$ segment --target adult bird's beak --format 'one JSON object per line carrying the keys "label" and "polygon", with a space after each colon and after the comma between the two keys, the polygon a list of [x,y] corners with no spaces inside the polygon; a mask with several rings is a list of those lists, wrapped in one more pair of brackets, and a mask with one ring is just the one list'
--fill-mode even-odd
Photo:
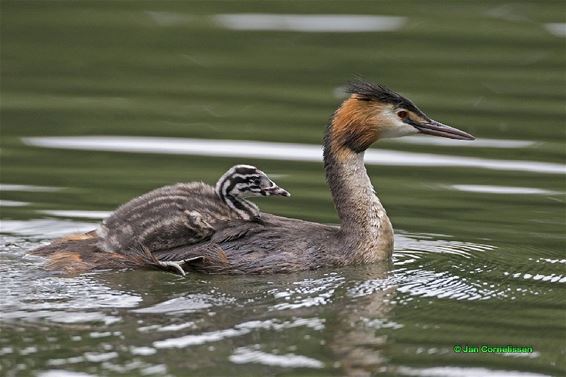
{"label": "adult bird's beak", "polygon": [[272,196],[279,196],[290,197],[291,195],[289,192],[281,188],[276,185],[272,186],[272,187],[265,189],[267,195]]}
{"label": "adult bird's beak", "polygon": [[430,119],[430,120],[422,122],[418,122],[407,118],[406,122],[416,128],[420,133],[447,138],[461,140],[475,140],[474,136],[458,129],[448,126],[436,121]]}

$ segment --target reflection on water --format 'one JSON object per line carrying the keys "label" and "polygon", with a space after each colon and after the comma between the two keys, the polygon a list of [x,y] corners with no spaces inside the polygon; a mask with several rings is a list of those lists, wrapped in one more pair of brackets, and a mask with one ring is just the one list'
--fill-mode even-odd
{"label": "reflection on water", "polygon": [[526,148],[535,146],[537,143],[531,141],[521,140],[488,139],[485,138],[477,139],[472,142],[463,143],[457,140],[435,138],[419,136],[411,136],[387,141],[391,143],[406,143],[411,144],[432,145],[442,147],[475,148],[502,148],[506,149],[517,148]]}
{"label": "reflection on water", "polygon": [[299,355],[291,354],[277,355],[264,352],[258,350],[258,346],[253,347],[241,347],[236,349],[229,359],[232,362],[238,364],[255,363],[272,366],[290,368],[290,367],[297,368],[321,368],[325,365],[323,363],[315,359]]}
{"label": "reflection on water", "polygon": [[64,370],[57,369],[53,369],[51,370],[38,373],[38,377],[94,377],[94,375],[86,373],[78,372],[72,372]]}
{"label": "reflection on water", "polygon": [[38,213],[46,214],[52,216],[67,218],[78,218],[99,219],[103,219],[107,217],[111,214],[111,211],[87,211],[81,210],[83,211],[75,210],[42,210]]}
{"label": "reflection on water", "polygon": [[213,25],[224,29],[242,31],[281,31],[294,32],[323,33],[327,32],[334,33],[388,32],[401,29],[406,23],[407,18],[394,16],[333,14],[319,15],[281,14],[251,13],[219,14],[203,17],[199,15],[178,12],[158,11],[144,11],[156,25],[167,27],[197,24],[203,20]]}
{"label": "reflection on water", "polygon": [[561,37],[566,37],[566,23],[548,23],[544,25],[546,26],[544,27],[548,30],[547,31],[556,36]]}
{"label": "reflection on water", "polygon": [[71,233],[87,232],[93,229],[94,225],[90,223],[82,223],[64,220],[42,219],[33,219],[31,220],[22,221],[14,220],[0,220],[0,231],[3,233],[13,234],[35,238],[44,239],[49,239],[64,235]]}
{"label": "reflection on water", "polygon": [[354,15],[319,15],[261,14],[257,13],[249,14],[243,14],[222,14],[214,16],[214,21],[222,27],[233,30],[258,30],[309,32],[369,32],[392,31],[400,29],[406,22],[406,17]]}
{"label": "reflection on water", "polygon": [[548,376],[545,374],[510,371],[470,367],[446,367],[424,368],[420,369],[403,367],[398,369],[399,375],[404,376],[435,377],[473,377],[480,376],[503,377],[539,377]]}
{"label": "reflection on water", "polygon": [[451,187],[455,189],[460,191],[471,192],[483,193],[502,194],[521,194],[542,195],[546,195],[561,194],[558,192],[536,188],[524,187],[511,187],[501,186],[479,185],[452,185]]}
{"label": "reflection on water", "polygon": [[207,332],[196,335],[189,335],[181,337],[170,338],[154,342],[153,345],[157,348],[182,348],[214,342],[217,342],[228,338],[246,335],[256,331],[264,330],[281,331],[298,327],[305,327],[317,330],[322,328],[321,320],[317,319],[304,319],[300,318],[289,321],[268,320],[260,321],[250,321],[238,324],[232,328],[219,330],[211,332]]}
{"label": "reflection on water", "polygon": [[[165,154],[257,158],[292,161],[322,161],[322,152],[320,146],[312,145],[224,140],[186,139],[140,137],[102,136],[89,136],[87,137],[58,137],[26,138],[22,140],[28,145],[50,148],[147,153],[161,153]],[[530,161],[491,160],[487,159],[449,155],[440,155],[383,150],[367,150],[365,154],[365,162],[369,165],[467,167],[509,171],[518,171],[553,174],[566,174],[566,165],[562,164]]]}
{"label": "reflection on water", "polygon": [[18,207],[25,206],[29,205],[29,203],[25,202],[9,200],[0,200],[0,207]]}
{"label": "reflection on water", "polygon": [[138,309],[134,312],[141,313],[158,313],[176,315],[210,308],[214,306],[218,306],[232,302],[234,299],[227,298],[223,298],[202,294],[196,294],[172,299],[149,307]]}
{"label": "reflection on water", "polygon": [[57,187],[38,186],[30,185],[10,184],[0,183],[0,191],[6,191],[29,192],[53,192],[61,190]]}

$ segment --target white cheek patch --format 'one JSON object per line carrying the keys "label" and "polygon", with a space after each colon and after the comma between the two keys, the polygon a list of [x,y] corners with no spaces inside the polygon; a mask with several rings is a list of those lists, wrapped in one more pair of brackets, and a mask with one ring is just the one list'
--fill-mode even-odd
{"label": "white cheek patch", "polygon": [[397,126],[385,127],[380,134],[380,138],[393,138],[405,136],[418,134],[420,132],[416,128],[410,125],[401,122],[402,124]]}
{"label": "white cheek patch", "polygon": [[382,126],[379,132],[379,138],[395,138],[405,136],[418,134],[419,132],[416,128],[403,122],[394,112],[388,112],[386,119],[388,120],[387,124]]}

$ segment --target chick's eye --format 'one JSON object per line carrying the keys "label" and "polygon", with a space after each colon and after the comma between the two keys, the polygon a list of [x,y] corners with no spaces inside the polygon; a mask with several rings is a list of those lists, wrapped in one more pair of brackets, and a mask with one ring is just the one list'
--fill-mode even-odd
{"label": "chick's eye", "polygon": [[404,119],[408,117],[408,112],[404,110],[401,110],[397,112],[397,116],[402,119]]}

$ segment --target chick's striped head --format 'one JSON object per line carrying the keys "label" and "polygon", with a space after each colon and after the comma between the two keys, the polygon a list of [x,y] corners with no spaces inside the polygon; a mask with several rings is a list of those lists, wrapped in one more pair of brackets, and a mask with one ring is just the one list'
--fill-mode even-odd
{"label": "chick's striped head", "polygon": [[216,186],[216,190],[219,196],[224,197],[230,196],[235,197],[270,196],[282,196],[289,197],[290,193],[277,185],[263,172],[254,166],[248,165],[236,165],[231,168],[221,177]]}

